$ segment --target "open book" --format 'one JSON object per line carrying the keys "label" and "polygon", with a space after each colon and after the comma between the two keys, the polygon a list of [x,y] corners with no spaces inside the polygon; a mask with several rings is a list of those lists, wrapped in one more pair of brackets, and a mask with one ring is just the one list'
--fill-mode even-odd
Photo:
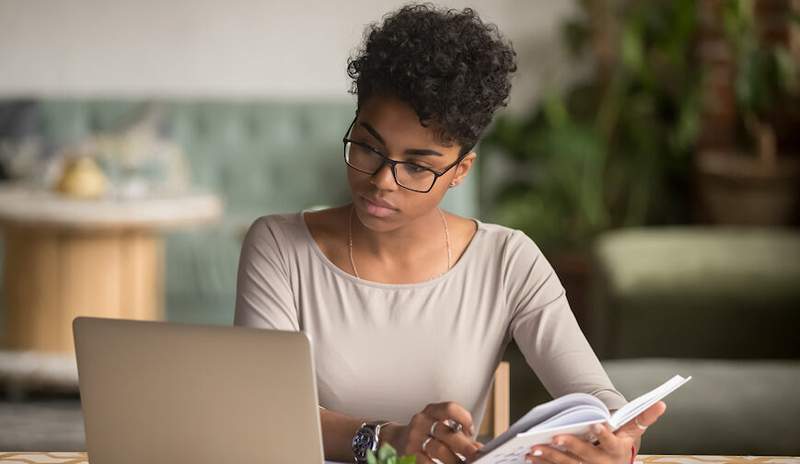
{"label": "open book", "polygon": [[607,422],[612,430],[616,430],[636,417],[648,408],[691,379],[676,375],[663,384],[631,401],[611,415],[605,404],[595,397],[584,393],[569,394],[537,406],[516,422],[506,432],[487,443],[481,450],[475,462],[482,464],[504,464],[525,463],[524,457],[533,445],[550,443],[555,435],[568,434],[582,436],[594,442],[590,429],[593,424]]}

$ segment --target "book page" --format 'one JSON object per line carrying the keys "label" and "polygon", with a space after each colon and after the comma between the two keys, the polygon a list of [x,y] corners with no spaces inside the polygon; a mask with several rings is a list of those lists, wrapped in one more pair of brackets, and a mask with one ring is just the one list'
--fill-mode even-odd
{"label": "book page", "polygon": [[564,434],[571,434],[589,439],[590,435],[590,428],[593,424],[607,422],[606,417],[592,421],[557,427],[544,427],[540,429],[535,427],[531,431],[517,435],[496,448],[488,455],[481,453],[474,464],[527,464],[524,457],[533,445],[550,443],[554,436]]}
{"label": "book page", "polygon": [[600,400],[593,396],[583,393],[574,393],[560,397],[549,402],[538,405],[517,421],[504,433],[485,444],[481,453],[488,453],[514,437],[518,434],[528,431],[533,427],[544,422],[573,407],[588,406],[599,410],[608,419],[609,413],[605,405]]}
{"label": "book page", "polygon": [[660,386],[644,394],[633,400],[615,412],[611,417],[610,423],[612,430],[616,430],[627,423],[632,420],[648,408],[690,380],[691,376],[685,378],[679,375],[675,375]]}

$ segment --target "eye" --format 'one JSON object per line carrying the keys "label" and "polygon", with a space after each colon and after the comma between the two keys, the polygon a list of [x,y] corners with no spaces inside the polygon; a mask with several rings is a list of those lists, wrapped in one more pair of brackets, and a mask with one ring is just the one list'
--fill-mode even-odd
{"label": "eye", "polygon": [[403,165],[404,167],[407,171],[408,172],[412,174],[417,174],[426,172],[430,172],[430,170],[424,167],[412,163],[408,163]]}

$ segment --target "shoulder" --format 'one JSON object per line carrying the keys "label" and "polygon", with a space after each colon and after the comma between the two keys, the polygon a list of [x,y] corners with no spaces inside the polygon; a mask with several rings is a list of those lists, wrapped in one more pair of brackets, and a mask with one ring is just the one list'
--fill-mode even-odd
{"label": "shoulder", "polygon": [[479,222],[478,233],[482,234],[481,241],[483,244],[484,252],[492,252],[505,261],[521,258],[531,260],[537,260],[542,256],[542,252],[535,242],[526,234],[520,230],[507,227],[499,224]]}
{"label": "shoulder", "polygon": [[245,242],[255,242],[274,241],[280,244],[288,239],[292,237],[297,237],[303,226],[301,213],[291,213],[264,215],[258,218],[250,225],[245,238]]}

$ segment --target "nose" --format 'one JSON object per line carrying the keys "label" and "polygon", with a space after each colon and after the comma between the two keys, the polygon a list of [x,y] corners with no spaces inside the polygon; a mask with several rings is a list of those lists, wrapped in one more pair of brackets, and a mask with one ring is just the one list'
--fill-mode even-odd
{"label": "nose", "polygon": [[398,187],[394,178],[391,163],[385,162],[378,171],[373,174],[370,180],[371,183],[382,190],[394,190]]}

